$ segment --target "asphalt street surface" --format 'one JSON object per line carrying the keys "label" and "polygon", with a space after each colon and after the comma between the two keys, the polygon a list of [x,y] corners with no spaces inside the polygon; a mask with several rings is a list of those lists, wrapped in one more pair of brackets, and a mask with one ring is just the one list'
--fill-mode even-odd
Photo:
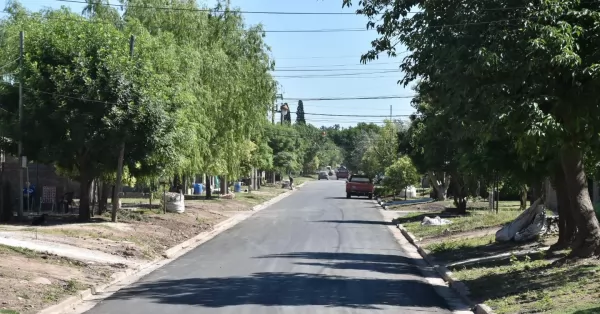
{"label": "asphalt street surface", "polygon": [[374,202],[364,198],[345,199],[344,181],[329,180],[309,183],[288,197],[224,232],[175,261],[150,274],[131,286],[121,290],[91,309],[88,314],[113,314],[117,313],[138,314],[158,313],[179,314],[218,313],[436,313],[450,313],[445,302],[422,278],[412,259],[407,256],[393,237]]}

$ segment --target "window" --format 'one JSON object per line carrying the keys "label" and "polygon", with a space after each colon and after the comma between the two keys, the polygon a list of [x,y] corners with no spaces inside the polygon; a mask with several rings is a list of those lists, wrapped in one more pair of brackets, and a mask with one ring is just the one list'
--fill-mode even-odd
{"label": "window", "polygon": [[369,183],[372,181],[369,178],[365,177],[351,177],[350,182],[365,183]]}

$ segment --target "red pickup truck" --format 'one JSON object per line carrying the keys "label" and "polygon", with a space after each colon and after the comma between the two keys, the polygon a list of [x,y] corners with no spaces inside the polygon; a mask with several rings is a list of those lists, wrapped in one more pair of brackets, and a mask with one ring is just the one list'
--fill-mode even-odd
{"label": "red pickup truck", "polygon": [[361,175],[353,175],[346,181],[346,198],[351,198],[351,196],[369,196],[367,197],[372,200],[375,187],[373,183],[372,179],[367,176]]}

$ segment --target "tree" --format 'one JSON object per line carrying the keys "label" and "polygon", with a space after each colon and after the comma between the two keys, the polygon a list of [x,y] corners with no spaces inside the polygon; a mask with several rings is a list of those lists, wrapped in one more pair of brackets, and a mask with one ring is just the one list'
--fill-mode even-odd
{"label": "tree", "polygon": [[[89,190],[92,180],[97,177],[106,169],[114,170],[116,166],[116,156],[113,149],[122,139],[131,144],[127,158],[134,158],[162,148],[165,144],[160,137],[155,138],[147,134],[161,135],[168,132],[171,121],[167,119],[159,101],[144,94],[140,86],[135,63],[128,60],[128,35],[110,24],[85,23],[83,18],[66,10],[58,11],[48,11],[38,16],[16,15],[8,29],[25,28],[27,32],[26,57],[23,62],[22,74],[26,92],[24,103],[23,131],[20,135],[24,143],[24,153],[32,160],[55,163],[62,168],[72,170],[80,184],[80,204],[79,219],[86,220],[90,219],[89,204]],[[4,90],[5,98],[15,91],[15,87],[9,87]],[[151,84],[147,87],[160,90],[161,86]],[[138,62],[142,65],[146,60],[140,58]]]}
{"label": "tree", "polygon": [[411,159],[407,156],[403,156],[398,158],[394,163],[386,168],[385,173],[384,186],[396,192],[402,190],[411,185],[418,183],[420,178],[418,171],[412,163]]}
{"label": "tree", "polygon": [[299,100],[298,103],[296,113],[296,123],[299,124],[306,124],[306,121],[304,115],[304,108],[302,100]]}
{"label": "tree", "polygon": [[[161,0],[127,0],[123,19],[103,0],[89,0],[83,16],[71,13],[66,9],[46,10],[32,15],[14,2],[7,9],[12,16],[0,22],[3,32],[14,35],[0,38],[1,49],[0,58],[12,73],[18,72],[14,60],[18,45],[18,31],[26,31],[26,58],[23,68],[24,86],[26,90],[24,132],[19,134],[15,117],[8,115],[0,116],[2,128],[10,139],[23,138],[26,153],[30,160],[55,164],[81,182],[81,220],[89,219],[87,192],[92,179],[111,176],[116,169],[116,153],[119,142],[125,141],[125,167],[132,176],[146,182],[156,182],[159,177],[184,177],[198,173],[237,176],[249,165],[270,165],[268,138],[262,135],[266,124],[267,107],[262,104],[274,101],[275,83],[269,71],[274,67],[263,39],[264,33],[260,25],[247,27],[238,11],[224,9],[218,4],[214,13],[206,14],[193,2],[173,1],[174,10],[144,10],[142,6],[162,6]],[[16,112],[16,95],[15,76],[0,85],[0,96],[7,110]],[[134,59],[130,61],[128,43],[131,34],[136,36]],[[13,140],[0,145],[12,151]]]}
{"label": "tree", "polygon": [[337,125],[330,127],[322,127],[321,129],[327,133],[327,135],[337,146],[343,150],[344,164],[352,171],[362,171],[361,166],[362,156],[366,151],[371,139],[380,132],[381,127],[373,123],[358,123],[356,126],[342,129]]}
{"label": "tree", "polygon": [[[495,132],[505,132],[514,137],[517,150],[524,161],[528,156],[536,162],[545,158],[544,151],[537,147],[527,147],[526,143],[538,143],[537,139],[558,145],[558,154],[571,206],[570,213],[578,228],[571,256],[585,257],[600,254],[600,227],[594,213],[588,192],[584,166],[584,155],[598,139],[595,127],[598,123],[598,107],[593,100],[598,98],[599,57],[594,50],[598,40],[593,30],[600,16],[588,13],[597,10],[597,3],[554,1],[532,3],[522,10],[498,10],[498,8],[508,8],[512,5],[504,1],[475,1],[468,6],[457,6],[451,1],[430,2],[397,0],[392,2],[379,0],[362,1],[360,12],[370,17],[369,26],[375,27],[375,18],[382,22],[377,27],[381,37],[373,41],[373,50],[364,55],[364,60],[372,59],[379,53],[385,51],[394,57],[396,42],[404,43],[410,52],[400,67],[406,74],[402,82],[406,84],[418,78],[424,78],[432,87],[428,93],[436,92],[449,111],[460,117],[465,125],[485,121],[483,132],[477,132],[484,137]],[[415,6],[422,7],[422,11],[408,17],[408,13]],[[535,150],[541,157],[524,154]],[[344,0],[346,6],[352,1]]]}

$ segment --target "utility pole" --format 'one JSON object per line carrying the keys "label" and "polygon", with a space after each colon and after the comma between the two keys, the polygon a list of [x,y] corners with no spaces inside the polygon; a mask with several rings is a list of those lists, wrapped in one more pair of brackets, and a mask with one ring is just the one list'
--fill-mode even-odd
{"label": "utility pole", "polygon": [[[123,167],[125,146],[125,142],[126,141],[122,140],[119,153],[117,169],[117,175],[114,192],[112,200],[112,207],[111,218],[112,222],[117,222],[117,212],[119,205],[119,201],[120,197],[119,195],[121,188],[122,183]],[[130,58],[133,59],[135,37],[131,34],[130,41]]]}
{"label": "utility pole", "polygon": [[[278,110],[277,109],[277,104],[276,100],[274,106],[273,104],[272,113],[272,124],[275,124],[275,114]],[[276,94],[276,99],[278,99],[278,98],[283,101],[283,95],[281,94]]]}
{"label": "utility pole", "polygon": [[19,64],[19,94],[18,109],[19,131],[18,151],[19,165],[19,200],[18,217],[20,222],[23,218],[23,204],[24,206],[22,189],[24,184],[23,179],[23,140],[22,142],[23,128],[22,124],[23,116],[23,74],[22,70],[23,66],[24,44],[24,31],[20,31]]}
{"label": "utility pole", "polygon": [[390,105],[390,122],[392,119],[392,105]]}

